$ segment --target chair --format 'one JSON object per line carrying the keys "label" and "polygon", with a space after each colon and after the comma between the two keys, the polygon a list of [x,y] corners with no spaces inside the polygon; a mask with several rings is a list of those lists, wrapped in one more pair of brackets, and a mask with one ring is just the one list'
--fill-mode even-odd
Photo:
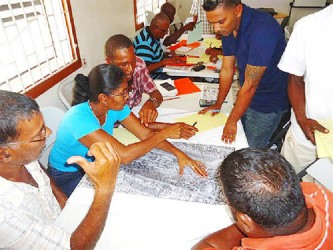
{"label": "chair", "polygon": [[329,4],[327,0],[294,0],[288,4],[290,5],[290,6],[288,18],[287,23],[288,21],[288,31],[291,33],[294,25],[296,21],[305,16],[325,7]]}
{"label": "chair", "polygon": [[274,146],[275,149],[279,152],[280,152],[284,141],[285,136],[291,124],[290,119],[291,111],[290,113],[290,109],[286,114],[282,116],[280,121],[270,140],[269,145],[268,143],[267,148],[271,148]]}
{"label": "chair", "polygon": [[69,81],[67,82],[63,82],[59,84],[58,93],[58,95],[61,101],[64,105],[67,110],[70,108],[71,108],[71,103],[73,99],[73,91],[74,81]]}
{"label": "chair", "polygon": [[148,26],[155,15],[152,11],[150,11],[146,10],[145,13],[144,26]]}
{"label": "chair", "polygon": [[44,168],[47,168],[48,161],[48,157],[50,153],[52,147],[54,143],[56,138],[56,134],[60,123],[65,113],[64,111],[56,107],[41,107],[41,111],[43,115],[45,123],[46,126],[52,130],[52,134],[46,139],[45,147],[42,152],[39,161]]}

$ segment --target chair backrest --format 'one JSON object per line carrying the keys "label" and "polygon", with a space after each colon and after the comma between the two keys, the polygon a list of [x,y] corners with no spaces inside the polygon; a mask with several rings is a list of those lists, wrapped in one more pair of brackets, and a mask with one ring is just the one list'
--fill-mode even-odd
{"label": "chair backrest", "polygon": [[290,5],[288,25],[290,27],[288,28],[290,33],[292,32],[294,24],[300,19],[305,16],[311,14],[320,10],[321,9],[326,7],[328,2],[327,0],[294,0],[288,5]]}
{"label": "chair backrest", "polygon": [[144,26],[148,26],[155,15],[152,11],[150,11],[146,10],[145,13]]}
{"label": "chair backrest", "polygon": [[46,126],[52,130],[52,134],[46,139],[45,147],[43,151],[39,160],[42,165],[46,168],[47,168],[48,158],[49,154],[54,143],[56,138],[56,134],[60,123],[65,113],[64,111],[56,107],[41,107],[41,111],[43,115],[45,123]]}
{"label": "chair backrest", "polygon": [[69,81],[60,83],[59,86],[58,91],[58,95],[60,99],[66,108],[67,109],[71,108],[71,103],[73,99],[73,93],[74,79],[73,81]]}

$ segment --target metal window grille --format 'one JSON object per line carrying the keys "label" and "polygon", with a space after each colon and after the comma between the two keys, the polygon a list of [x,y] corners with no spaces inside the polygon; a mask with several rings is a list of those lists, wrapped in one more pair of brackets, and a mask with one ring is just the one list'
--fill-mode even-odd
{"label": "metal window grille", "polygon": [[57,73],[77,60],[77,57],[74,43],[72,39],[72,30],[68,24],[69,16],[67,1],[63,0],[0,0],[0,89],[18,92],[26,92],[51,76]]}
{"label": "metal window grille", "polygon": [[136,0],[136,6],[137,10],[136,17],[137,24],[143,23],[145,18],[145,11],[151,11],[155,13],[158,12],[162,4],[163,4],[167,1],[165,0]]}

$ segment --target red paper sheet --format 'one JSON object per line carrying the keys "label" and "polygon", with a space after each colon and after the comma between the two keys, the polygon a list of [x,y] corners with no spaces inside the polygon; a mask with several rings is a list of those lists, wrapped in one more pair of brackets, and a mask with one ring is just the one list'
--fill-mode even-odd
{"label": "red paper sheet", "polygon": [[178,91],[178,93],[177,95],[189,94],[191,93],[200,92],[201,90],[188,78],[182,78],[180,79],[174,80],[174,84]]}

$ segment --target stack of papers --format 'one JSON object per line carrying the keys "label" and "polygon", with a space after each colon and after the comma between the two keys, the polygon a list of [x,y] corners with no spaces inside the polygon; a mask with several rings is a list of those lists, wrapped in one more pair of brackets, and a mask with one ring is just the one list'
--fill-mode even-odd
{"label": "stack of papers", "polygon": [[315,130],[315,137],[317,149],[318,158],[322,158],[329,157],[333,160],[333,120],[318,120],[319,123],[331,132],[325,134]]}

